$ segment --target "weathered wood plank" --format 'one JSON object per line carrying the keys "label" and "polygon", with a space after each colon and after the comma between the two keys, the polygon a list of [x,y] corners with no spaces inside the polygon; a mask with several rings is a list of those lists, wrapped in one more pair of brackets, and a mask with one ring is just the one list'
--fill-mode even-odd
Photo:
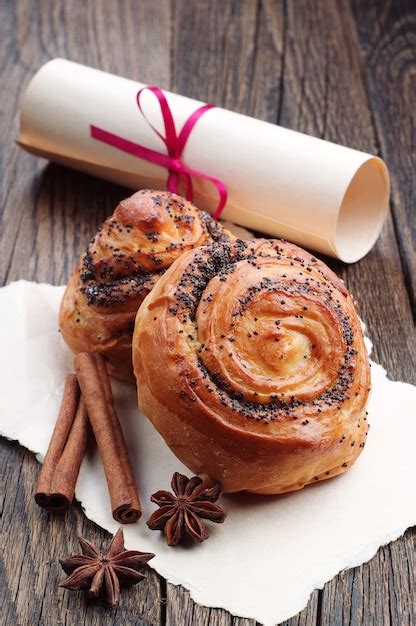
{"label": "weathered wood plank", "polygon": [[[2,253],[0,260],[0,279],[2,283],[9,282],[17,277],[35,277],[40,247],[47,267],[37,272],[37,280],[65,281],[78,256],[91,234],[125,192],[120,187],[108,185],[103,188],[102,181],[84,177],[54,165],[45,168],[45,162],[27,155],[14,144],[18,131],[18,103],[29,80],[36,70],[49,59],[59,55],[133,78],[159,82],[163,87],[169,84],[169,41],[164,34],[169,31],[170,3],[166,1],[155,4],[148,1],[137,6],[125,4],[122,11],[113,3],[89,3],[87,12],[81,3],[73,2],[62,3],[61,10],[55,2],[43,3],[41,13],[34,3],[2,3],[1,26],[4,44],[2,51],[4,58],[3,78],[0,85],[4,129],[0,161],[3,165],[1,181],[2,216],[0,238]],[[135,37],[133,25],[137,21],[148,24],[147,29],[140,29],[140,37]],[[50,258],[59,259],[60,267],[54,268],[50,262]],[[66,245],[57,240],[67,234]],[[112,26],[107,29],[106,16]],[[52,246],[59,248],[52,254]]]}
{"label": "weathered wood plank", "polygon": [[392,213],[410,299],[413,307],[415,306],[416,277],[416,209],[415,205],[416,193],[415,177],[416,165],[415,123],[416,83],[415,79],[416,65],[416,7],[413,1],[385,2],[381,7],[380,2],[374,0],[370,2],[352,2],[351,7],[364,60],[363,69],[366,77],[377,136],[381,151],[387,160],[392,176]]}
{"label": "weathered wood plank", "polygon": [[250,77],[253,71],[253,66],[255,47],[258,3],[250,0],[226,2],[206,0],[190,3],[185,0],[176,0],[172,27],[173,31],[172,52],[174,63],[171,80],[172,90],[201,100],[242,112],[248,112],[251,92]]}
{"label": "weathered wood plank", "polygon": [[256,626],[255,620],[244,619],[240,618],[233,618],[229,612],[219,609],[204,607],[198,605],[191,599],[189,593],[183,587],[174,586],[168,583],[167,588],[166,626],[190,626],[194,624],[201,626]]}
{"label": "weathered wood plank", "polygon": [[[166,86],[169,81],[169,41],[162,35],[169,30],[170,2],[147,2],[119,7],[113,3],[65,3],[43,2],[41,9],[34,3],[2,3],[0,9],[1,53],[4,59],[0,98],[2,102],[0,162],[2,212],[0,238],[0,279],[2,283],[21,278],[57,283],[65,282],[90,236],[126,192],[121,188],[54,165],[45,167],[45,162],[33,158],[19,150],[13,143],[18,127],[18,102],[24,87],[36,69],[50,58],[59,55],[136,78],[151,80],[151,72],[157,73],[155,79]],[[86,520],[79,506],[74,506],[65,518],[50,517],[33,505],[32,497],[38,466],[32,455],[6,441],[1,441],[1,464],[7,471],[3,472],[2,536],[6,541],[2,548],[0,601],[4,624],[112,624],[116,623],[159,624],[162,619],[162,596],[164,581],[150,569],[147,581],[125,593],[119,610],[109,612],[102,602],[97,606],[79,594],[71,594],[57,587],[63,575],[56,558],[78,550],[76,534],[84,534],[99,545],[108,541],[108,534]],[[136,40],[133,26],[137,17],[149,26]]]}
{"label": "weathered wood plank", "polygon": [[1,609],[2,623],[27,625],[42,624],[89,624],[111,626],[116,623],[134,623],[141,626],[160,623],[161,599],[159,578],[149,567],[146,581],[125,591],[119,608],[109,611],[103,602],[88,601],[82,593],[70,593],[57,587],[65,577],[60,567],[58,558],[79,552],[79,546],[76,538],[78,534],[88,537],[99,547],[107,545],[109,534],[85,519],[79,506],[73,506],[69,512],[62,516],[49,515],[33,504],[33,488],[39,469],[39,465],[32,454],[17,445],[0,439],[0,462],[4,500],[2,508],[2,530],[0,547],[2,563]]}
{"label": "weathered wood plank", "polygon": [[372,626],[384,625],[382,626],[411,626],[413,617],[412,612],[414,588],[414,532],[409,530],[404,537],[380,549],[376,555],[370,562],[353,569],[343,572],[326,585],[323,591],[323,599],[322,603],[325,613],[322,617],[321,623],[330,626],[340,626],[344,624]]}

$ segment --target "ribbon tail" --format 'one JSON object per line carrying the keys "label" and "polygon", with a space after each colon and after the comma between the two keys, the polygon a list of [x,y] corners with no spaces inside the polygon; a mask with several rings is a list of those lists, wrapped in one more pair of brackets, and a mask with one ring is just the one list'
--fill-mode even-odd
{"label": "ribbon tail", "polygon": [[218,220],[219,220],[227,201],[227,195],[228,197],[227,191],[224,185],[219,181],[215,181],[217,182],[212,181],[213,183],[217,188],[220,197],[220,201],[213,215],[213,219]]}
{"label": "ribbon tail", "polygon": [[169,171],[169,174],[167,182],[167,189],[171,192],[177,194],[179,194],[179,173],[176,171]]}
{"label": "ribbon tail", "polygon": [[227,202],[228,195],[226,186],[219,180],[209,176],[202,174],[200,177],[209,181],[215,186],[218,192],[219,196],[219,202],[217,207],[213,215],[213,220],[219,220],[221,216],[223,210]]}
{"label": "ribbon tail", "polygon": [[214,212],[213,217],[217,221],[219,219],[225,206],[227,202],[228,194],[226,186],[219,180],[196,170],[192,170],[191,168],[184,167],[183,173],[189,176],[194,176],[207,181],[211,182],[216,188],[218,192],[219,196],[219,202],[217,207]]}
{"label": "ribbon tail", "polygon": [[188,201],[192,201],[193,199],[193,190],[191,177],[188,173],[184,173],[184,177],[186,182],[186,194],[185,196]]}

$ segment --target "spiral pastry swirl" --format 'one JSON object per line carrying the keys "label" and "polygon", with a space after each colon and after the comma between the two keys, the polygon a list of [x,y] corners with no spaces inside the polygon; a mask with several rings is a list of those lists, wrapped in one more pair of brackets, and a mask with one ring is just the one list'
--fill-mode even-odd
{"label": "spiral pastry swirl", "polygon": [[228,240],[231,236],[205,212],[175,194],[159,191],[143,190],[120,202],[112,216],[105,221],[89,244],[69,282],[62,301],[60,313],[60,329],[65,340],[75,353],[85,350],[102,352],[106,357],[110,374],[124,380],[135,382],[132,368],[131,345],[135,316],[142,301],[170,265],[184,252],[200,246]]}
{"label": "spiral pastry swirl", "polygon": [[297,246],[278,240],[235,241],[210,245],[187,253],[173,264],[146,299],[137,316],[133,341],[133,361],[141,410],[147,415],[173,451],[194,473],[204,473],[221,482],[226,492],[246,491],[269,494],[299,489],[307,484],[342,473],[353,463],[363,448],[367,429],[365,409],[370,385],[369,362],[354,304],[343,283],[327,266]]}

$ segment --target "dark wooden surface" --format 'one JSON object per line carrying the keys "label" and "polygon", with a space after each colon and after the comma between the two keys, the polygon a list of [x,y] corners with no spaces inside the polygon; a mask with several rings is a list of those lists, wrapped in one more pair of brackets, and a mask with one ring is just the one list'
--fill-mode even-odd
{"label": "dark wooden surface", "polygon": [[[19,150],[14,144],[18,126],[18,104],[24,88],[39,66],[57,55],[172,90],[382,156],[387,161],[392,177],[392,209],[377,245],[365,259],[350,267],[331,261],[332,267],[344,278],[355,297],[374,343],[374,358],[385,366],[391,377],[415,383],[415,352],[413,316],[415,279],[415,79],[416,21],[411,2],[306,0],[273,1],[261,0],[149,0],[145,1],[109,0],[3,0],[0,4],[0,197],[0,285],[22,278],[59,284],[65,282],[86,242],[124,194],[124,189],[37,159]],[[64,518],[50,517],[33,505],[32,495],[38,467],[33,455],[13,443],[2,440],[0,450],[1,475],[1,520],[0,623],[6,625],[65,624],[112,625],[125,624],[254,626],[254,621],[234,618],[225,611],[198,607],[184,590],[168,584],[151,570],[146,582],[124,594],[120,608],[114,612],[56,587],[62,576],[56,559],[76,548],[76,534],[83,534],[99,544],[107,540],[107,534],[88,521],[76,505]],[[409,530],[404,537],[381,549],[369,563],[342,573],[313,594],[306,609],[285,625],[409,625],[414,622],[413,533]]]}

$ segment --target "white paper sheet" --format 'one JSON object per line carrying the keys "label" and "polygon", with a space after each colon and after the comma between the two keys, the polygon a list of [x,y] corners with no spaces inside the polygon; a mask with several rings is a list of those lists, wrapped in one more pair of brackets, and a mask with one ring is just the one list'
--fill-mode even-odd
{"label": "white paper sheet", "polygon": [[[229,516],[223,525],[210,524],[211,539],[191,548],[168,548],[160,534],[149,530],[145,523],[154,507],[148,499],[159,488],[169,488],[170,477],[175,470],[190,474],[173,455],[150,424],[136,409],[135,389],[127,384],[113,383],[117,405],[133,462],[141,494],[143,517],[137,524],[124,527],[127,547],[157,553],[150,565],[171,582],[188,588],[194,600],[204,605],[224,608],[239,616],[250,617],[269,625],[285,620],[304,608],[312,591],[321,587],[342,569],[357,565],[371,558],[379,546],[399,536],[416,521],[416,501],[414,496],[416,421],[416,387],[400,382],[389,381],[382,367],[372,363],[373,391],[369,407],[370,431],[366,448],[352,469],[340,477],[311,486],[299,492],[274,497],[236,496],[223,498]],[[0,290],[0,432],[37,453],[40,459],[45,454],[58,410],[66,374],[72,370],[72,356],[58,333],[57,312],[64,288],[20,281]],[[112,518],[106,484],[98,454],[83,460],[76,493],[88,518],[113,533],[118,525]]]}
{"label": "white paper sheet", "polygon": [[[348,262],[356,261],[368,252],[378,237],[387,212],[389,193],[389,175],[384,162],[377,157],[216,107],[201,117],[193,129],[184,149],[183,161],[187,166],[221,180],[227,186],[228,198],[223,217],[243,226],[286,239]],[[138,110],[135,96],[143,84],[62,59],[53,59],[40,68],[30,83],[23,97],[19,143],[26,149],[41,156],[136,189],[143,187],[165,188],[167,177],[166,169],[91,138],[90,124],[164,154],[166,148]],[[165,91],[179,133],[186,119],[203,103]],[[218,192],[212,184],[193,176],[195,201],[198,206],[213,211],[218,203]],[[148,118],[162,133],[160,107],[156,97],[148,93],[143,93],[143,106]]]}

